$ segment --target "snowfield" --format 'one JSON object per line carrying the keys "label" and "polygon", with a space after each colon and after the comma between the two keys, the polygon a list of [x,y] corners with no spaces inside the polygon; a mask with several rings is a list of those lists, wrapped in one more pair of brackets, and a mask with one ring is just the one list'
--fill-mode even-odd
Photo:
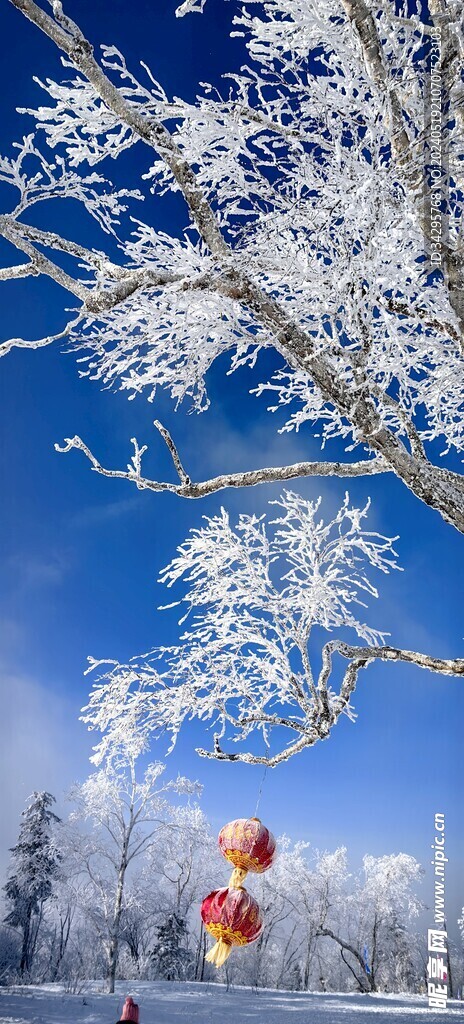
{"label": "snowfield", "polygon": [[450,1015],[454,1020],[464,1022],[464,1003],[450,1001],[447,1012],[429,1010],[425,997],[346,994],[294,993],[273,990],[237,988],[227,991],[225,986],[208,984],[155,982],[126,983],[119,982],[115,996],[100,993],[101,986],[89,982],[85,991],[77,995],[66,994],[60,985],[45,985],[0,990],[0,1024],[113,1024],[117,1020],[126,995],[131,994],[140,1006],[141,1024],[243,1024],[282,1024],[289,1021],[295,1024],[377,1024],[386,1017],[391,1024],[397,1021],[406,1024],[423,1019],[429,1024],[435,1024]]}

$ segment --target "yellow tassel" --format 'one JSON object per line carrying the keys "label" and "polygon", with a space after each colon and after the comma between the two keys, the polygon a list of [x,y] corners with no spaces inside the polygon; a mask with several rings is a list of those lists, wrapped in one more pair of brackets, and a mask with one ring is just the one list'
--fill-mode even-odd
{"label": "yellow tassel", "polygon": [[229,889],[231,888],[235,889],[239,889],[243,887],[243,883],[248,873],[246,869],[239,867],[235,867],[231,875],[228,885]]}
{"label": "yellow tassel", "polygon": [[205,958],[209,963],[215,964],[216,968],[220,968],[225,962],[231,954],[233,948],[231,944],[226,942],[222,939],[219,939],[210,951]]}

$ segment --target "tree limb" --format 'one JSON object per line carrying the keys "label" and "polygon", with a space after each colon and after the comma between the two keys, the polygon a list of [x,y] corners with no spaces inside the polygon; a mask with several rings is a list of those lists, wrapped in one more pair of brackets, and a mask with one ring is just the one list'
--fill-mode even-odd
{"label": "tree limb", "polygon": [[324,648],[324,653],[331,653],[336,652],[345,658],[354,659],[360,659],[364,661],[379,660],[396,662],[400,661],[413,664],[421,668],[444,675],[460,677],[464,675],[464,659],[444,659],[421,653],[397,648],[389,645],[379,646],[353,646],[341,641],[334,640],[327,643]]}
{"label": "tree limb", "polygon": [[88,249],[80,244],[65,238],[55,232],[40,229],[10,216],[10,221],[14,222],[15,228],[20,234],[45,247],[57,250],[72,256],[100,270],[104,267],[106,272],[117,279],[122,275],[126,274],[125,268],[111,262],[104,252]]}
{"label": "tree limb", "polygon": [[89,294],[87,289],[67,274],[62,268],[55,264],[42,253],[28,240],[22,236],[18,223],[12,218],[5,215],[0,215],[0,232],[9,242],[22,251],[29,257],[36,274],[44,274],[51,278],[58,284],[81,300],[85,304]]}
{"label": "tree limb", "polygon": [[320,926],[317,930],[316,934],[322,937],[330,937],[344,949],[352,954],[357,959],[364,971],[364,966],[362,957],[358,950],[349,943],[343,940],[338,936],[329,928]]}
{"label": "tree limb", "polygon": [[[381,44],[374,18],[364,0],[341,0],[342,5],[349,20],[355,27],[361,45],[367,72],[386,102],[392,135],[392,148],[399,164],[409,170],[410,141],[403,122],[402,109],[398,94],[389,81],[387,71],[384,63]],[[416,176],[409,182],[417,189],[419,182]]]}
{"label": "tree limb", "polygon": [[22,278],[29,276],[38,276],[39,272],[35,264],[31,262],[29,263],[4,268],[0,268],[0,281],[5,281]]}
{"label": "tree limb", "polygon": [[[328,738],[333,727],[348,708],[351,696],[356,687],[359,671],[377,659],[387,661],[412,663],[421,668],[447,676],[464,677],[464,659],[442,659],[421,653],[388,646],[354,646],[335,639],[325,644],[322,653],[322,665],[317,687],[322,709],[311,716],[311,721],[306,717],[306,724],[263,713],[237,720],[227,717],[236,726],[241,727],[253,722],[288,728],[301,733],[300,738],[274,755],[260,756],[250,753],[226,753],[220,746],[221,734],[215,734],[213,751],[198,749],[197,753],[201,756],[211,759],[264,765],[274,767],[317,742]],[[349,660],[338,695],[332,694],[329,702],[328,683],[332,669],[332,653],[337,653]]]}
{"label": "tree limb", "polygon": [[[429,225],[424,215],[423,198],[424,167],[412,157],[411,141],[406,130],[401,100],[390,80],[384,60],[380,38],[373,15],[364,0],[340,0],[350,22],[354,26],[360,42],[367,72],[384,100],[390,121],[392,154],[398,168],[402,172],[424,237],[430,242]],[[444,245],[445,276],[448,284],[450,303],[459,321],[461,329],[460,342],[462,351],[464,344],[462,336],[464,329],[464,275],[462,254]],[[459,60],[458,40],[449,38],[443,66],[449,94],[455,78]],[[452,22],[451,14],[447,16],[445,0],[432,0],[430,7],[432,13],[438,20]],[[462,127],[463,115],[459,109],[457,115]]]}
{"label": "tree limb", "polygon": [[386,307],[390,312],[401,316],[416,317],[424,327],[441,332],[445,333],[464,350],[464,340],[462,334],[450,322],[443,320],[433,315],[430,310],[415,306],[412,310],[407,303],[393,298],[389,298],[386,303]]}
{"label": "tree limb", "polygon": [[[0,270],[0,280],[43,273],[82,300],[86,312],[96,315],[105,314],[139,290],[146,288],[158,289],[170,284],[178,284],[184,290],[214,290],[226,295],[232,295],[235,289],[226,279],[214,278],[209,274],[189,278],[184,275],[153,270],[149,267],[130,269],[114,264],[102,253],[94,252],[53,232],[44,231],[25,224],[8,215],[2,215],[0,219],[0,233],[18,248],[30,255],[31,263],[18,268],[18,273]],[[84,261],[99,270],[104,269],[107,275],[116,281],[114,287],[108,288],[83,286],[68,275],[62,269],[29,243],[34,243],[60,251]]]}
{"label": "tree limb", "polygon": [[76,328],[83,318],[80,313],[77,318],[73,320],[66,326],[64,330],[54,335],[31,341],[19,338],[10,339],[0,344],[0,358],[10,352],[12,348],[22,348],[34,350],[40,348],[45,347],[57,341],[65,338],[69,336],[72,330]]}
{"label": "tree limb", "polygon": [[191,481],[184,469],[177,449],[173,440],[168,430],[158,420],[154,420],[154,424],[165,442],[168,449],[171,455],[174,467],[179,477],[181,484],[187,487],[190,485]]}
{"label": "tree limb", "polygon": [[315,734],[313,738],[308,734],[299,739],[277,754],[270,757],[256,755],[249,753],[227,753],[221,750],[217,740],[216,739],[214,751],[209,751],[202,748],[196,748],[196,753],[200,756],[210,759],[253,764],[260,764],[270,767],[274,767],[316,742],[319,737]]}
{"label": "tree limb", "polygon": [[[139,447],[136,440],[132,439],[135,449],[135,454],[127,470],[113,470],[103,467],[80,437],[66,438],[63,445],[55,444],[55,450],[60,453],[65,453],[73,449],[81,450],[88,459],[94,471],[106,477],[128,480],[136,485],[139,490],[149,490],[155,492],[166,491],[188,498],[200,498],[226,488],[252,486],[263,483],[270,483],[311,476],[332,476],[349,478],[388,472],[388,468],[380,458],[350,463],[334,462],[301,462],[281,467],[268,467],[256,470],[221,475],[204,481],[193,482],[183,468],[176,448],[168,431],[158,422],[154,422],[165,441],[173,459],[174,465],[179,476],[179,483],[152,480],[141,475],[141,456],[147,451],[146,446]],[[133,460],[137,460],[137,467]]]}
{"label": "tree limb", "polygon": [[[238,264],[233,265],[234,253],[225,240],[214,212],[185,157],[162,122],[146,114],[135,104],[130,103],[112,83],[95,60],[92,47],[72,20],[64,16],[59,0],[53,2],[54,18],[47,14],[32,0],[10,0],[66,53],[74,65],[93,86],[109,110],[139,138],[155,149],[172,173],[184,197],[197,230],[222,270],[223,284],[227,294],[242,303],[269,333],[273,344],[290,366],[309,375],[327,403],[335,406],[340,416],[352,425],[355,438],[375,452],[422,501],[439,511],[443,518],[464,533],[464,513],[461,486],[456,486],[431,464],[409,452],[398,436],[382,422],[367,384],[358,388],[343,380],[329,356],[317,349],[311,336],[290,318],[284,306],[251,280]],[[399,161],[408,159],[409,140],[403,124],[401,104],[388,79],[375,23],[363,0],[342,0],[347,14],[359,34],[369,72],[388,102],[392,123],[393,143]],[[174,489],[169,484],[155,489]]]}

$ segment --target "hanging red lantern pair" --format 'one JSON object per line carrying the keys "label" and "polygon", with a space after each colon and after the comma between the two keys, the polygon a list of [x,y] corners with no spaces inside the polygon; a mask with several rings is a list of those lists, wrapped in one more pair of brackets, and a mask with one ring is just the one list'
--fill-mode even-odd
{"label": "hanging red lantern pair", "polygon": [[260,909],[256,901],[243,886],[243,882],[248,872],[263,873],[271,867],[276,855],[276,845],[274,837],[258,818],[236,819],[225,825],[219,834],[218,842],[222,855],[235,866],[227,887],[214,891],[207,896],[201,905],[201,916],[206,929],[216,938],[216,943],[205,959],[219,967],[226,961],[234,946],[248,945],[258,939],[263,929],[263,921]]}

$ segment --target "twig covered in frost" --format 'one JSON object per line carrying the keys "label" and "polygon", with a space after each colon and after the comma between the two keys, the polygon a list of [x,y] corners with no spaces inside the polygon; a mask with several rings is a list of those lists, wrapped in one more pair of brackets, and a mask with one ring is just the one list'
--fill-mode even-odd
{"label": "twig covered in frost", "polygon": [[149,490],[154,492],[167,491],[187,498],[200,498],[223,489],[244,487],[311,476],[331,476],[343,478],[377,474],[390,471],[380,458],[351,463],[333,462],[300,462],[281,467],[266,467],[256,470],[225,474],[202,481],[193,482],[183,467],[177,449],[171,436],[165,427],[157,421],[153,421],[171,452],[174,467],[179,478],[179,483],[154,480],[141,475],[141,458],[147,450],[147,445],[139,446],[135,438],[131,439],[138,457],[137,473],[131,461],[126,470],[114,470],[103,467],[99,461],[79,436],[65,439],[63,445],[55,444],[56,451],[64,454],[75,449],[83,452],[90,462],[93,470],[106,477],[126,480],[135,483],[139,490]]}

